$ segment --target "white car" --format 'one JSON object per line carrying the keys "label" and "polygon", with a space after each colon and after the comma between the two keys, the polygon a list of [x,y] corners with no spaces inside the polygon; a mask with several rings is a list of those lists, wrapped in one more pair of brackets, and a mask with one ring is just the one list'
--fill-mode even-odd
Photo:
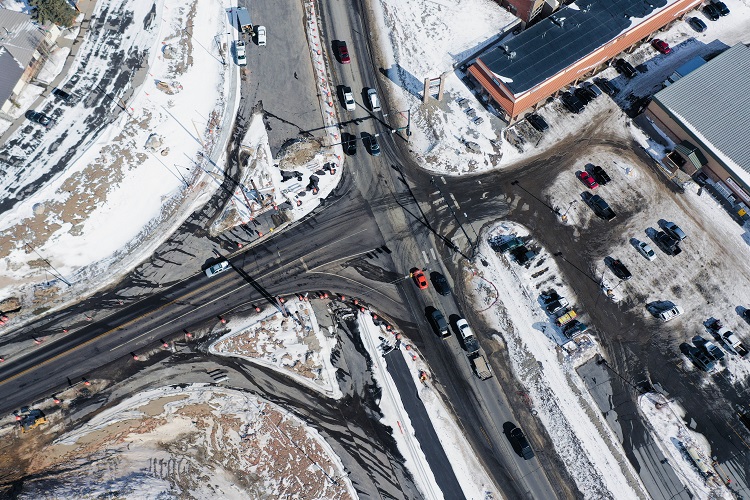
{"label": "white car", "polygon": [[246,49],[245,42],[239,39],[235,44],[235,48],[237,60],[237,64],[242,67],[247,66],[246,53]]}
{"label": "white car", "polygon": [[356,103],[354,99],[352,91],[350,87],[343,87],[343,97],[345,104],[346,109],[349,111],[354,111],[356,108]]}
{"label": "white car", "polygon": [[367,92],[367,93],[371,110],[374,112],[378,112],[381,108],[380,106],[378,97],[375,89],[371,88]]}
{"label": "white car", "polygon": [[206,269],[205,273],[209,278],[221,273],[229,269],[230,265],[228,261],[224,260]]}
{"label": "white car", "polygon": [[666,311],[661,312],[658,314],[659,318],[666,322],[682,314],[684,310],[679,306],[675,306],[670,309]]}
{"label": "white car", "polygon": [[260,46],[266,46],[266,30],[265,26],[260,26],[260,25],[256,27],[257,44]]}
{"label": "white car", "polygon": [[650,261],[656,260],[656,255],[653,249],[645,242],[639,241],[636,247],[639,252],[642,255]]}
{"label": "white car", "polygon": [[461,318],[462,319],[457,320],[456,325],[461,335],[464,340],[470,337],[474,336],[473,332],[468,323],[465,319]]}

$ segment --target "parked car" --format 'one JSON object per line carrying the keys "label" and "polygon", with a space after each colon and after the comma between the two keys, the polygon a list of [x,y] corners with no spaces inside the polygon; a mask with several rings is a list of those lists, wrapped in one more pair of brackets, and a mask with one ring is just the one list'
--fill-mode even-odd
{"label": "parked car", "polygon": [[566,109],[570,110],[569,111],[577,114],[582,112],[585,107],[583,103],[575,96],[569,92],[563,92],[560,96],[561,101]]}
{"label": "parked car", "polygon": [[711,20],[714,21],[718,20],[720,16],[720,12],[718,8],[713,4],[709,3],[704,6],[703,11],[704,15]]}
{"label": "parked car", "polygon": [[584,170],[579,172],[578,175],[579,178],[588,188],[593,189],[597,188],[599,185],[593,177],[589,173]]}
{"label": "parked car", "polygon": [[421,270],[416,270],[412,272],[412,277],[415,283],[419,289],[423,290],[428,288],[428,283],[423,271]]}
{"label": "parked car", "polygon": [[353,96],[352,89],[347,86],[342,86],[342,98],[345,104],[345,108],[349,111],[354,111],[356,108],[356,103]]}
{"label": "parked car", "polygon": [[511,251],[519,247],[524,245],[524,241],[519,238],[514,236],[500,244],[495,250],[498,252],[503,253]]}
{"label": "parked car", "polygon": [[602,93],[601,89],[598,86],[591,82],[583,82],[580,86],[586,89],[586,90],[590,92],[596,97],[600,96]]}
{"label": "parked car", "polygon": [[592,209],[597,216],[607,221],[613,220],[616,216],[616,214],[612,208],[608,204],[605,200],[598,195],[589,195],[585,201]]}
{"label": "parked car", "polygon": [[378,140],[376,135],[370,135],[368,139],[369,150],[371,155],[374,156],[380,156],[381,152]]}
{"label": "parked car", "polygon": [[343,133],[342,136],[342,145],[344,150],[346,154],[352,156],[356,154],[357,148],[357,139],[355,135],[347,133]]}
{"label": "parked car", "polygon": [[662,231],[658,231],[655,238],[657,243],[662,249],[666,254],[673,256],[680,254],[682,250],[679,246],[679,240],[673,238],[668,234]]}
{"label": "parked car", "polygon": [[585,332],[588,328],[588,326],[576,319],[574,319],[568,323],[563,326],[563,334],[570,338],[572,338],[581,333]]}
{"label": "parked car", "polygon": [[31,110],[26,112],[26,118],[32,121],[42,125],[48,128],[52,122],[51,118],[45,114],[41,112]]}
{"label": "parked car", "polygon": [[686,234],[682,230],[682,229],[673,222],[666,222],[663,227],[664,232],[668,234],[671,238],[679,241],[683,241],[687,238]]}
{"label": "parked car", "polygon": [[57,98],[63,101],[68,102],[70,101],[71,97],[71,95],[67,92],[59,88],[56,88],[52,90],[52,94]]}
{"label": "parked car", "polygon": [[441,295],[446,296],[450,294],[451,290],[450,285],[446,277],[442,274],[438,272],[432,272],[430,277],[432,282],[435,287],[436,291]]}
{"label": "parked car", "polygon": [[716,361],[720,361],[725,358],[725,353],[715,344],[709,340],[701,338],[703,342],[701,347]]}
{"label": "parked car", "polygon": [[707,25],[700,19],[696,17],[692,17],[688,19],[688,23],[694,30],[698,32],[702,32],[706,31],[707,27]]}
{"label": "parked car", "polygon": [[351,60],[346,43],[347,42],[340,41],[337,46],[337,50],[339,61],[343,64],[349,64]]}
{"label": "parked car", "polygon": [[586,104],[594,100],[598,95],[582,84],[580,87],[576,89],[575,94],[580,99]]}
{"label": "parked car", "polygon": [[591,169],[591,173],[595,180],[601,185],[605,185],[612,180],[611,179],[604,169],[598,165],[594,165]]}
{"label": "parked car", "polygon": [[228,261],[224,260],[217,263],[207,268],[204,272],[209,278],[221,273],[229,269],[230,265]]}
{"label": "parked car", "polygon": [[711,0],[711,4],[715,6],[719,11],[719,13],[723,18],[723,16],[727,16],[730,12],[730,11],[724,2],[720,0]]}
{"label": "parked car", "polygon": [[667,310],[659,312],[657,315],[659,318],[666,322],[671,320],[680,315],[684,312],[680,306],[674,305],[673,307]]}
{"label": "parked car", "polygon": [[524,460],[528,460],[534,457],[534,453],[528,441],[523,432],[519,427],[514,427],[510,432],[510,438],[513,440],[520,450],[520,454]]}
{"label": "parked car", "polygon": [[660,39],[653,39],[651,42],[652,46],[659,52],[666,55],[667,54],[671,54],[672,50],[667,43]]}
{"label": "parked car", "polygon": [[260,46],[266,46],[266,30],[265,26],[260,25],[255,28],[256,34],[257,44]]}
{"label": "parked car", "polygon": [[599,88],[605,93],[611,96],[616,95],[619,91],[611,82],[603,78],[598,78],[594,80],[594,81]]}
{"label": "parked car", "polygon": [[526,116],[528,123],[534,128],[540,132],[543,132],[549,129],[549,126],[545,120],[539,115],[535,113],[533,113]]}
{"label": "parked car", "polygon": [[368,88],[367,93],[368,99],[371,111],[376,112],[380,111],[381,107],[379,101],[376,90],[372,88]]}
{"label": "parked car", "polygon": [[656,260],[656,254],[652,248],[645,242],[639,241],[636,246],[637,250],[646,258],[650,261]]}
{"label": "parked car", "polygon": [[701,369],[707,372],[712,372],[715,368],[715,362],[705,351],[694,346],[686,345],[685,353],[696,366]]}
{"label": "parked car", "polygon": [[615,67],[618,72],[624,75],[628,78],[634,78],[638,74],[636,70],[630,63],[623,59],[621,57],[615,61]]}
{"label": "parked car", "polygon": [[243,67],[247,65],[246,52],[246,46],[244,40],[239,40],[235,42],[235,50],[238,67],[239,66]]}
{"label": "parked car", "polygon": [[516,248],[509,253],[513,256],[519,265],[524,265],[534,259],[538,254],[532,250],[528,249],[525,245],[523,245]]}
{"label": "parked car", "polygon": [[447,322],[441,311],[437,309],[433,309],[430,313],[430,321],[436,332],[440,334],[443,338],[450,336],[450,333]]}
{"label": "parked car", "polygon": [[624,281],[631,279],[632,275],[625,265],[618,259],[613,259],[610,263],[610,267],[615,276]]}

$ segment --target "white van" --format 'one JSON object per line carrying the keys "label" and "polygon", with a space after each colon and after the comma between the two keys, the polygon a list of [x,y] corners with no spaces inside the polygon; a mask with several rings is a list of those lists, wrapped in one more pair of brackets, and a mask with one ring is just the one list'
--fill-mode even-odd
{"label": "white van", "polygon": [[374,113],[381,110],[378,97],[375,89],[370,88],[367,92],[370,106],[370,108]]}
{"label": "white van", "polygon": [[266,46],[266,30],[265,26],[258,25],[256,29],[257,42],[259,46]]}

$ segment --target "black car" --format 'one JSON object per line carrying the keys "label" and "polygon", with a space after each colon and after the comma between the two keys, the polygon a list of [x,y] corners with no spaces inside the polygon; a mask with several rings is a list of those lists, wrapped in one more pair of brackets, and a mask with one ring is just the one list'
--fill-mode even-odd
{"label": "black car", "polygon": [[620,279],[625,281],[631,279],[632,275],[625,265],[618,259],[613,259],[610,263],[610,267],[615,275]]}
{"label": "black car", "polygon": [[511,254],[520,265],[524,265],[534,259],[538,254],[532,250],[529,249],[524,245],[516,248],[510,252]]}
{"label": "black car", "polygon": [[380,148],[378,141],[377,136],[373,135],[370,135],[368,141],[370,154],[373,156],[380,156],[381,153]]}
{"label": "black car", "polygon": [[700,19],[696,17],[691,17],[688,21],[688,23],[694,30],[698,32],[702,32],[706,31],[707,27],[707,25]]}
{"label": "black car", "polygon": [[520,454],[526,461],[534,457],[534,453],[528,441],[523,432],[519,427],[514,427],[510,432],[510,437],[516,444],[520,449]]}
{"label": "black car", "polygon": [[605,185],[612,180],[611,179],[603,168],[598,165],[596,165],[591,168],[591,174],[599,185]]}
{"label": "black car", "polygon": [[709,3],[709,4],[705,5],[703,11],[704,15],[711,20],[714,21],[718,20],[720,16],[720,12],[718,8],[713,4]]}
{"label": "black car", "polygon": [[430,276],[432,282],[437,292],[441,295],[446,296],[450,294],[451,290],[450,285],[446,277],[442,274],[438,272],[432,272]]}
{"label": "black car", "polygon": [[711,0],[710,4],[711,4],[717,8],[721,16],[727,16],[730,12],[730,11],[724,2],[720,0]]}
{"label": "black car", "polygon": [[585,105],[575,96],[569,92],[565,92],[560,95],[560,98],[563,104],[569,111],[577,114],[583,112]]}
{"label": "black car", "polygon": [[612,96],[616,95],[619,91],[611,82],[603,78],[598,78],[594,80],[594,81],[599,88],[608,95]]}
{"label": "black car", "polygon": [[588,329],[587,325],[575,319],[568,323],[563,326],[563,334],[569,338],[572,338],[577,335],[584,332]]}
{"label": "black car", "polygon": [[342,135],[342,145],[344,150],[346,154],[352,156],[356,154],[357,148],[357,141],[356,136],[346,133]]}
{"label": "black car", "polygon": [[67,92],[59,88],[56,88],[52,90],[52,94],[57,98],[61,100],[66,102],[70,101],[71,95]]}
{"label": "black car", "polygon": [[526,117],[529,124],[534,128],[540,132],[543,132],[549,129],[549,126],[545,120],[539,115],[534,112]]}
{"label": "black car", "polygon": [[590,82],[582,82],[581,87],[586,89],[588,91],[592,94],[594,99],[595,98],[601,95],[602,91],[594,83]]}
{"label": "black car", "polygon": [[679,240],[673,238],[665,232],[661,231],[657,231],[655,239],[657,243],[666,254],[673,256],[675,256],[681,253],[682,250],[679,246]]}
{"label": "black car", "polygon": [[51,123],[51,118],[43,113],[31,110],[26,113],[26,117],[30,120],[40,124],[46,127],[49,127]]}
{"label": "black car", "polygon": [[450,336],[450,333],[447,322],[441,311],[433,308],[433,309],[430,313],[429,318],[432,325],[435,330],[439,334],[444,338]]}
{"label": "black car", "polygon": [[573,89],[574,95],[585,105],[589,104],[593,100],[595,96],[589,91],[581,87]]}
{"label": "black car", "polygon": [[625,60],[620,58],[615,61],[615,67],[619,73],[624,75],[628,78],[634,78],[638,74],[636,70],[630,63]]}

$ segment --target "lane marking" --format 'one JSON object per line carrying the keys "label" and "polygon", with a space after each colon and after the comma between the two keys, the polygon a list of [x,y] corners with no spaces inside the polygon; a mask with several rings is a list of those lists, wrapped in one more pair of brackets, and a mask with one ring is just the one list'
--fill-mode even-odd
{"label": "lane marking", "polygon": [[422,249],[423,256],[424,258],[424,260],[428,265],[430,261],[425,251],[423,250]]}
{"label": "lane marking", "polygon": [[433,247],[430,248],[430,253],[433,259],[437,260],[437,256],[436,255]]}
{"label": "lane marking", "polygon": [[440,179],[441,179],[443,183],[447,185],[447,182],[444,176],[441,176]]}
{"label": "lane marking", "polygon": [[450,196],[454,203],[456,207],[456,208],[460,210],[460,206],[455,197],[452,192],[451,194],[450,192]]}

